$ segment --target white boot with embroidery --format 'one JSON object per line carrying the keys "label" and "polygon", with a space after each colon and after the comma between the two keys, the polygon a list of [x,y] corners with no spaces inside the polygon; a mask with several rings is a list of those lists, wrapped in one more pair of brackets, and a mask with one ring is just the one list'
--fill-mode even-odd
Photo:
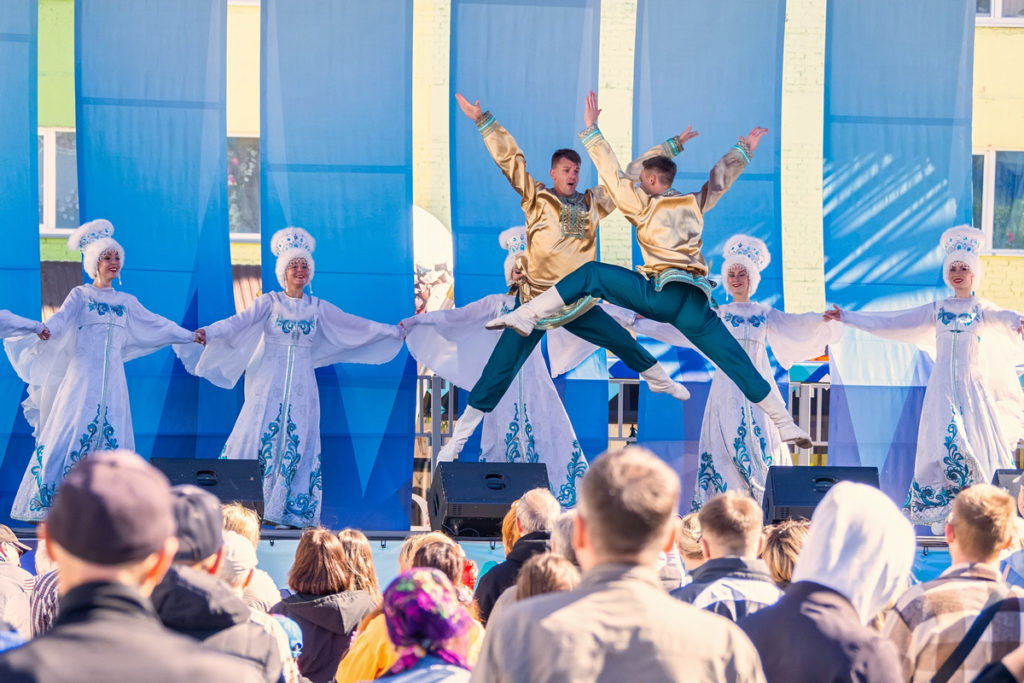
{"label": "white boot with embroidery", "polygon": [[453,426],[453,433],[449,440],[438,453],[437,463],[454,461],[484,416],[483,412],[471,406],[467,406],[462,415]]}
{"label": "white boot with embroidery", "polygon": [[809,449],[813,446],[809,434],[796,424],[786,404],[776,392],[770,392],[766,398],[755,404],[764,411],[779,431],[782,442],[793,442],[798,448]]}
{"label": "white boot with embroidery", "polygon": [[539,295],[510,312],[486,323],[485,328],[490,329],[499,329],[512,328],[523,337],[531,335],[538,321],[544,318],[555,314],[566,305],[557,291],[556,287],[552,286]]}

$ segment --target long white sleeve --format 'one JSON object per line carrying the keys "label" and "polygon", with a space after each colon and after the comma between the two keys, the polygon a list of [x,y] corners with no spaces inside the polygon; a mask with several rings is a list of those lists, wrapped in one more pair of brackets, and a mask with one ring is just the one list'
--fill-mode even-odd
{"label": "long white sleeve", "polygon": [[822,315],[818,313],[792,314],[769,308],[767,312],[767,342],[781,366],[788,369],[795,363],[822,355],[825,351],[828,344],[837,342],[842,334],[842,323],[823,320]]}
{"label": "long white sleeve", "polygon": [[936,304],[933,302],[916,307],[898,311],[880,312],[842,311],[841,323],[865,331],[884,338],[910,343],[929,348],[935,348],[935,326]]}
{"label": "long white sleeve", "polygon": [[393,359],[403,346],[402,332],[397,325],[384,324],[346,313],[332,304],[321,299],[318,303],[317,323],[318,329],[312,348],[312,361],[315,368],[342,362],[374,364],[383,364]]}
{"label": "long white sleeve", "polygon": [[148,310],[133,296],[128,295],[127,300],[126,340],[123,357],[126,361],[146,355],[169,345],[191,343],[193,338],[192,332],[165,318]]}
{"label": "long white sleeve", "polygon": [[43,328],[43,323],[17,315],[7,310],[0,310],[0,338],[5,338],[30,334],[37,334],[41,332]]}
{"label": "long white sleeve", "polygon": [[207,344],[196,353],[196,345],[187,345],[174,348],[184,366],[190,373],[208,380],[216,386],[228,389],[234,386],[245,370],[262,340],[266,319],[270,314],[274,301],[271,294],[259,296],[246,310],[205,327]]}

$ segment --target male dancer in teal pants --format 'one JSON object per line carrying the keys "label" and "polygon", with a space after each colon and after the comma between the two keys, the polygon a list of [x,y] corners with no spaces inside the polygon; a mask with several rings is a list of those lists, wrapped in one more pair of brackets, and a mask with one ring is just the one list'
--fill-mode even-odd
{"label": "male dancer in teal pants", "polygon": [[[585,128],[580,135],[599,173],[601,183],[635,230],[646,263],[636,273],[621,267],[593,262],[584,264],[525,305],[486,324],[491,329],[512,328],[520,334],[531,334],[539,320],[565,303],[585,296],[600,297],[653,320],[672,324],[734,381],[749,400],[761,407],[779,429],[783,440],[807,449],[812,446],[809,436],[794,422],[784,402],[770,392],[770,385],[754,366],[749,357],[710,307],[711,283],[707,280],[708,268],[700,250],[704,213],[712,208],[749,163],[766,129],[755,128],[716,163],[706,184],[696,193],[682,194],[670,188],[677,168],[667,154],[649,153],[640,158],[643,166],[639,187],[633,178],[621,171],[617,159],[596,124],[600,112],[594,92],[587,96],[584,119]],[[678,154],[684,143],[698,134],[689,130],[663,144],[664,152]]]}

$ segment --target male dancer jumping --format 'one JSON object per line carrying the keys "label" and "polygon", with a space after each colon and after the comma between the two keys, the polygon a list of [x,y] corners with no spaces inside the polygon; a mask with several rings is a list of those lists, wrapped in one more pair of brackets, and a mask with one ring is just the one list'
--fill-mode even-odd
{"label": "male dancer jumping", "polygon": [[683,194],[671,189],[677,167],[665,152],[679,154],[684,143],[698,134],[690,129],[663,144],[664,153],[649,152],[643,156],[639,183],[621,170],[615,155],[597,127],[599,111],[595,93],[588,93],[584,117],[585,129],[579,134],[598,171],[602,186],[609,192],[620,210],[634,227],[646,263],[635,272],[618,266],[594,262],[586,263],[528,303],[486,324],[491,329],[511,328],[522,335],[531,334],[540,319],[570,302],[585,296],[599,297],[656,321],[672,324],[734,381],[748,399],[762,408],[780,431],[782,440],[806,449],[812,446],[809,435],[795,424],[783,400],[770,392],[770,386],[757,370],[746,353],[709,306],[713,284],[707,279],[708,267],[700,251],[704,213],[712,208],[749,163],[767,129],[755,127],[746,138],[742,137],[712,168],[708,182],[697,193]]}
{"label": "male dancer jumping", "polygon": [[[516,266],[524,273],[517,301],[524,303],[548,290],[563,277],[582,265],[596,259],[597,223],[615,209],[615,203],[601,187],[577,191],[581,159],[573,149],[559,149],[553,154],[550,172],[552,187],[547,187],[527,173],[525,157],[513,138],[489,112],[482,112],[479,101],[472,103],[460,94],[455,94],[461,110],[475,122],[492,157],[521,198],[521,206],[526,218],[527,244],[525,252],[516,259]],[[547,329],[560,326],[591,343],[609,349],[646,380],[653,391],[668,393],[683,401],[690,396],[684,386],[671,380],[664,368],[631,335],[600,308],[592,297],[582,296],[563,303],[535,322],[537,327],[521,336],[510,330],[502,334],[478,381],[470,393],[467,407],[455,425],[452,437],[439,454],[439,461],[454,459],[485,414],[494,409]]]}

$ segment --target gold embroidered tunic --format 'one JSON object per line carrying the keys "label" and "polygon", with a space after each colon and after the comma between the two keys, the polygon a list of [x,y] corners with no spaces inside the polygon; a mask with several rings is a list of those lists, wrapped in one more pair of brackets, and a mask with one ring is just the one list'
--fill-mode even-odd
{"label": "gold embroidered tunic", "polygon": [[596,125],[579,133],[598,171],[602,186],[610,193],[619,209],[636,230],[636,236],[644,258],[644,265],[636,267],[638,272],[657,281],[666,271],[679,270],[701,277],[708,276],[708,266],[701,252],[702,244],[703,214],[714,206],[750,162],[750,153],[737,145],[730,149],[712,168],[708,180],[698,192],[683,194],[671,189],[657,196],[650,195],[636,184],[644,160],[656,155],[673,156],[682,150],[673,138],[651,149],[622,171],[612,150]]}

